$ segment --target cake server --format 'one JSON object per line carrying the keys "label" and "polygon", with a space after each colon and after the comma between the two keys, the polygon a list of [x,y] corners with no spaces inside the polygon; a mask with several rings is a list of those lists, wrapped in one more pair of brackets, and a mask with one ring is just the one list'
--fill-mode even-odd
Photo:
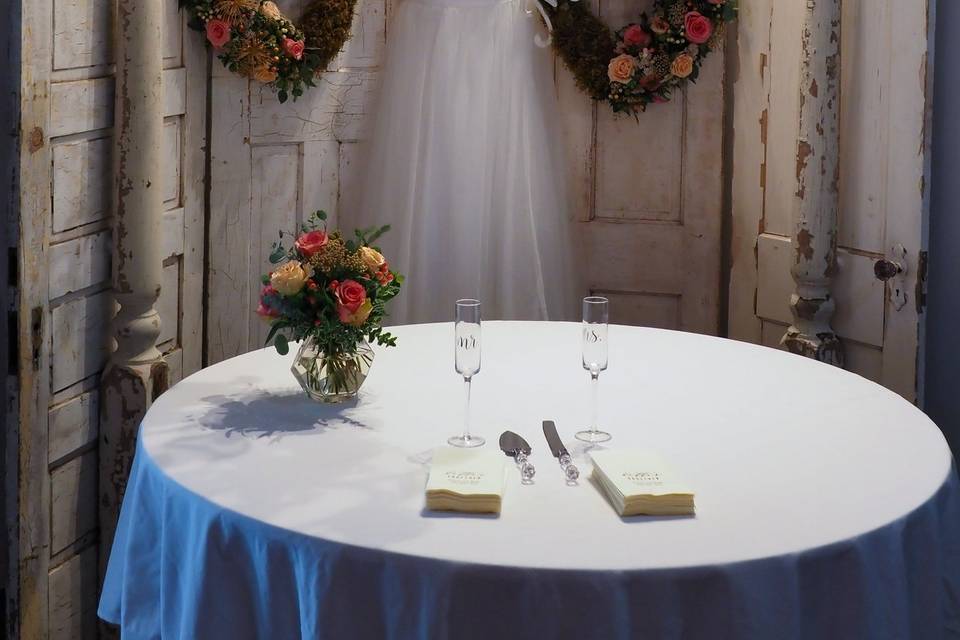
{"label": "cake server", "polygon": [[525,483],[531,483],[535,473],[535,467],[527,460],[531,452],[531,447],[525,439],[518,434],[508,430],[502,433],[499,440],[500,447],[506,455],[514,458],[519,466],[522,480]]}
{"label": "cake server", "polygon": [[568,483],[575,483],[579,477],[579,471],[576,466],[572,463],[572,459],[568,451],[563,444],[559,436],[554,421],[543,421],[543,431],[552,453],[558,460],[563,470]]}

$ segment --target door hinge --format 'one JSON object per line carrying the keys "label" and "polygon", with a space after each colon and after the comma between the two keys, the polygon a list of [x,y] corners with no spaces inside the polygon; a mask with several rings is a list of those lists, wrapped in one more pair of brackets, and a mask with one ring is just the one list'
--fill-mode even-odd
{"label": "door hinge", "polygon": [[43,329],[42,325],[43,315],[43,307],[36,307],[31,310],[31,330],[32,352],[31,358],[32,362],[32,367],[34,371],[39,371],[40,365],[43,337]]}
{"label": "door hinge", "polygon": [[928,261],[928,253],[926,250],[919,252],[918,259],[917,276],[915,293],[915,297],[917,308],[917,313],[922,315],[927,305],[927,283]]}

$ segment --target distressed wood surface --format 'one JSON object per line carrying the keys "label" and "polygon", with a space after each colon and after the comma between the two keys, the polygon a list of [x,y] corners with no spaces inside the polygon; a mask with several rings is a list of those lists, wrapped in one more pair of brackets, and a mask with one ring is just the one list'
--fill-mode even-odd
{"label": "distressed wood surface", "polygon": [[48,574],[50,562],[50,476],[48,472],[48,415],[50,387],[50,334],[47,259],[52,196],[50,169],[52,159],[49,138],[50,79],[52,39],[48,37],[53,19],[52,0],[38,0],[22,5],[22,50],[32,54],[23,58],[21,68],[21,129],[25,137],[20,149],[20,181],[18,270],[18,334],[19,432],[17,473],[19,536],[17,557],[19,603],[17,629],[21,637],[44,638],[49,637],[48,596]]}
{"label": "distressed wood surface", "polygon": [[50,623],[49,640],[93,640],[97,638],[96,598],[97,590],[97,555],[95,546],[90,546],[54,569],[50,575]]}
{"label": "distressed wood surface", "polygon": [[795,255],[790,269],[797,287],[789,300],[793,321],[784,336],[783,343],[791,352],[843,367],[843,347],[832,326],[836,305],[830,288],[837,269],[837,249],[840,178],[839,159],[840,79],[840,0],[807,0],[802,31],[799,86],[800,108],[796,149],[795,210],[791,239]]}
{"label": "distressed wood surface", "polygon": [[762,325],[756,309],[756,297],[759,290],[758,276],[757,236],[764,231],[765,198],[768,179],[768,142],[770,113],[771,57],[771,25],[774,11],[773,0],[753,0],[742,4],[739,11],[734,66],[737,75],[731,79],[733,95],[733,161],[731,171],[731,222],[728,333],[734,339],[760,343],[762,334]]}
{"label": "distressed wood surface", "polygon": [[[32,55],[23,64],[21,108],[29,135],[18,160],[26,181],[20,194],[19,307],[24,310],[20,327],[19,416],[29,427],[15,447],[17,502],[17,547],[11,554],[20,582],[10,593],[27,595],[8,628],[19,627],[21,638],[88,638],[96,635],[97,570],[98,554],[97,475],[101,404],[97,387],[99,375],[109,353],[109,323],[115,309],[109,293],[112,243],[110,237],[115,105],[113,1],[109,0],[40,0],[23,4],[24,29],[18,36]],[[157,48],[162,51],[159,143],[148,148],[161,154],[161,168],[151,186],[165,208],[159,228],[150,234],[162,287],[158,306],[166,323],[159,337],[169,354],[177,379],[199,368],[202,356],[201,334],[203,243],[203,147],[205,143],[206,53],[202,42],[182,37],[185,26],[174,2],[151,6],[163,13],[164,36]],[[202,72],[187,74],[187,66],[195,67]],[[74,29],[61,28],[69,17]]]}
{"label": "distressed wood surface", "polygon": [[[926,205],[924,178],[928,152],[926,120],[929,89],[928,34],[933,25],[926,0],[903,1],[844,0],[842,7],[841,72],[839,235],[838,267],[832,293],[837,305],[834,326],[846,345],[847,368],[884,384],[912,401],[916,398],[916,360],[920,318],[916,310],[917,262],[925,241],[922,234]],[[775,3],[771,0],[754,0],[740,8],[737,73],[734,85],[733,231],[729,321],[731,337],[772,345],[772,335],[789,325],[789,278],[779,271],[770,274],[766,263],[773,258],[783,268],[781,248],[789,247],[790,223],[797,210],[791,189],[795,186],[796,146],[788,139],[799,131],[799,56],[805,3]],[[890,258],[897,243],[907,248],[906,274],[887,286],[875,279],[871,264],[882,257]],[[908,304],[895,303],[898,293],[908,296]]]}
{"label": "distressed wood surface", "polygon": [[85,535],[93,532],[97,525],[98,461],[96,451],[91,450],[56,467],[51,473],[51,555],[58,554]]}
{"label": "distressed wood surface", "polygon": [[96,442],[99,423],[99,397],[96,392],[90,391],[74,397],[51,408],[49,412],[49,432],[48,455],[51,466],[72,455],[82,448],[86,448]]}

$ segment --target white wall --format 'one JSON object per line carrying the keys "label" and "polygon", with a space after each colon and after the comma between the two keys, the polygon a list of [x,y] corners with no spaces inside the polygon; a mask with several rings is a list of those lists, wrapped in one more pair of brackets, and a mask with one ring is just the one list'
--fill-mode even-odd
{"label": "white wall", "polygon": [[956,455],[960,455],[960,282],[960,159],[960,82],[960,4],[955,0],[939,0],[937,8],[933,150],[933,163],[929,253],[930,252],[926,357],[925,409],[945,432]]}

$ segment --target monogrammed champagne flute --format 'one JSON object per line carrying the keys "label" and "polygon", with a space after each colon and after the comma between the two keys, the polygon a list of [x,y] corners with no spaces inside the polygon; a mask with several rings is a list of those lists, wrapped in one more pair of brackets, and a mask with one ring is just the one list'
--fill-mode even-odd
{"label": "monogrammed champagne flute", "polygon": [[456,301],[455,332],[455,368],[457,373],[463,376],[465,387],[464,425],[462,435],[452,437],[447,440],[450,445],[463,448],[479,447],[485,443],[485,438],[470,434],[471,400],[471,387],[473,378],[481,369],[481,304],[478,300],[464,299]]}
{"label": "monogrammed champagne flute", "polygon": [[607,298],[592,296],[583,299],[582,332],[582,365],[591,375],[591,421],[588,429],[577,433],[575,438],[590,443],[598,443],[610,440],[612,435],[598,428],[599,374],[608,368],[608,338],[609,304]]}

